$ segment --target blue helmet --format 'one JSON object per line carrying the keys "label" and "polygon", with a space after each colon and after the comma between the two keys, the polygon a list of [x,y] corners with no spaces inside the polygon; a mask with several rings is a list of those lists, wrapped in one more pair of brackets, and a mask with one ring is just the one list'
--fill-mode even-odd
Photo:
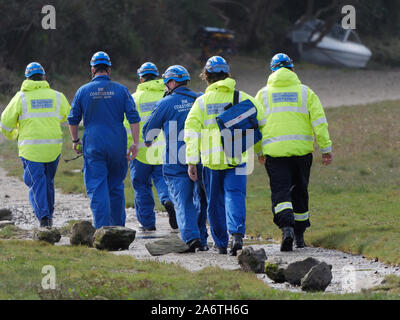
{"label": "blue helmet", "polygon": [[25,77],[28,78],[35,74],[40,74],[45,75],[45,71],[43,67],[38,63],[36,62],[32,62],[27,65],[25,72]]}
{"label": "blue helmet", "polygon": [[170,80],[174,80],[178,82],[188,81],[190,80],[190,76],[188,71],[182,66],[178,65],[169,66],[162,76],[164,83],[165,84],[169,82]]}
{"label": "blue helmet", "polygon": [[140,77],[147,74],[152,74],[156,76],[159,76],[159,73],[157,68],[155,64],[151,62],[144,62],[138,70],[137,68],[137,75]]}
{"label": "blue helmet", "polygon": [[288,55],[287,55],[283,53],[277,53],[271,60],[271,65],[270,63],[271,69],[272,71],[276,71],[283,67],[292,68],[294,67],[293,62]]}
{"label": "blue helmet", "polygon": [[103,52],[104,51],[99,51],[94,54],[91,59],[90,64],[92,67],[100,64],[104,64],[108,66],[111,66],[111,62],[110,58],[107,53]]}
{"label": "blue helmet", "polygon": [[204,68],[207,72],[212,73],[218,73],[220,72],[229,73],[230,69],[229,65],[228,64],[224,58],[220,56],[214,56],[210,58],[209,58]]}

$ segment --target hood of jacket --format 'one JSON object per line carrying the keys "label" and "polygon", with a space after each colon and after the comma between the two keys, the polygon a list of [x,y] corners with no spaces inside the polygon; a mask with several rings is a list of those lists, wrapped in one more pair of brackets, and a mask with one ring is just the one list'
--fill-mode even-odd
{"label": "hood of jacket", "polygon": [[236,82],[234,79],[230,78],[226,78],[226,79],[218,81],[212,84],[207,87],[206,92],[213,91],[211,90],[216,90],[226,92],[233,92],[235,89]]}
{"label": "hood of jacket", "polygon": [[296,73],[286,68],[282,68],[274,72],[269,76],[267,85],[269,86],[276,87],[285,87],[298,85],[302,84],[298,77]]}
{"label": "hood of jacket", "polygon": [[21,91],[27,92],[39,89],[50,88],[49,83],[46,81],[40,81],[28,80],[24,80],[21,86]]}
{"label": "hood of jacket", "polygon": [[165,86],[164,85],[163,80],[159,79],[157,80],[152,80],[148,81],[138,84],[137,89],[137,91],[163,91],[165,90]]}

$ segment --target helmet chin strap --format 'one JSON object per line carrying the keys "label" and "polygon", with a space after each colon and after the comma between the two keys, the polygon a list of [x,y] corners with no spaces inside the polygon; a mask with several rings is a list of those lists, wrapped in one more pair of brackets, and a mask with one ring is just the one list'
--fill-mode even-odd
{"label": "helmet chin strap", "polygon": [[167,96],[171,94],[178,88],[182,86],[184,86],[184,85],[183,83],[179,83],[177,86],[170,90],[168,90],[165,92],[163,97]]}

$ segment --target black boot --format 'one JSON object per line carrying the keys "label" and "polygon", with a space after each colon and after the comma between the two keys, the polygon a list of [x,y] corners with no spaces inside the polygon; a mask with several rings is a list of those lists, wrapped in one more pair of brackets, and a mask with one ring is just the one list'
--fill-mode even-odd
{"label": "black boot", "polygon": [[305,247],[304,234],[304,230],[296,230],[295,233],[295,240],[296,248],[303,248]]}
{"label": "black boot", "polygon": [[201,248],[201,244],[200,239],[194,239],[186,243],[189,248],[184,252],[187,253],[193,253],[197,251],[195,250]]}
{"label": "black boot", "polygon": [[218,253],[219,254],[227,254],[227,248],[225,248],[219,247],[215,245],[214,247],[214,251],[215,249]]}
{"label": "black boot", "polygon": [[294,228],[292,227],[283,227],[282,230],[282,239],[281,246],[280,250],[283,252],[293,251],[294,230]]}
{"label": "black boot", "polygon": [[40,227],[51,227],[52,225],[52,223],[51,218],[50,218],[46,216],[44,217],[40,220]]}
{"label": "black boot", "polygon": [[234,234],[232,234],[232,241],[230,253],[231,256],[236,256],[238,250],[241,250],[243,246],[243,238],[242,234],[236,233]]}
{"label": "black boot", "polygon": [[173,203],[170,201],[168,201],[163,204],[168,214],[169,218],[169,223],[172,229],[178,229],[178,225],[176,219],[176,214],[175,212]]}

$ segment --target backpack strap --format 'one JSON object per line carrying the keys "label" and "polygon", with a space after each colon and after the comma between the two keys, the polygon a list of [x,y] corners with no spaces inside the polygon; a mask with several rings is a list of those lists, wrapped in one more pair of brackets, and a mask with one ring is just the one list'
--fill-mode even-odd
{"label": "backpack strap", "polygon": [[234,93],[233,105],[235,105],[239,103],[239,94],[240,94],[238,90],[235,90]]}

